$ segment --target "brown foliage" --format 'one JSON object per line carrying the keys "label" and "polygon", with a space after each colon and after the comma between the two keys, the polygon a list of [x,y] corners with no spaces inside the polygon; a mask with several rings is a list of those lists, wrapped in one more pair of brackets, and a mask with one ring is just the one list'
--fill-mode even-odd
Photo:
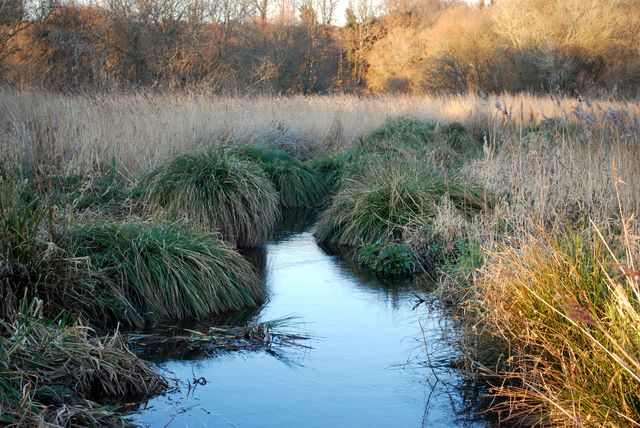
{"label": "brown foliage", "polygon": [[467,2],[435,0],[386,0],[378,11],[370,0],[356,0],[347,11],[344,27],[333,26],[336,0],[305,0],[295,9],[288,1],[262,0],[165,0],[157,3],[144,0],[113,0],[103,6],[69,2],[56,3],[52,7],[44,0],[26,14],[22,0],[0,0],[0,81],[23,87],[41,86],[58,91],[123,88],[194,89],[233,94],[272,93],[324,93],[336,90],[446,93],[524,91],[539,93],[610,93],[634,97],[640,85],[640,0],[523,0],[484,2],[478,7]]}

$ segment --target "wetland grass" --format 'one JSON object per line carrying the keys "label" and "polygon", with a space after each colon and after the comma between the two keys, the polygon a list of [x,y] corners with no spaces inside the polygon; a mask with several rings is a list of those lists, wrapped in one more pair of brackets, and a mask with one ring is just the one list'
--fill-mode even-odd
{"label": "wetland grass", "polygon": [[475,140],[463,125],[457,122],[445,124],[436,122],[427,122],[408,117],[391,118],[371,133],[360,138],[355,145],[364,154],[369,155],[373,154],[384,155],[395,160],[406,158],[412,159],[416,158],[428,160],[432,168],[437,167],[448,169],[461,167],[467,161],[477,158],[481,154],[482,144]]}
{"label": "wetland grass", "polygon": [[140,316],[150,321],[204,318],[223,312],[239,310],[255,306],[264,300],[265,292],[262,283],[250,264],[232,248],[213,233],[197,231],[176,223],[131,220],[120,223],[99,223],[82,225],[69,232],[69,246],[73,248],[77,256],[89,258],[93,266],[101,271],[122,290]]}
{"label": "wetland grass", "polygon": [[[15,319],[20,302],[25,299],[30,300],[38,297],[43,303],[43,313],[50,318],[57,317],[61,311],[98,322],[112,317],[114,313],[130,314],[128,301],[124,295],[97,270],[92,267],[87,258],[76,256],[66,249],[57,234],[52,214],[54,207],[47,206],[42,197],[33,191],[26,182],[22,181],[0,182],[0,292],[2,299],[0,306],[0,319],[9,320]],[[132,325],[139,322],[139,318],[122,316],[122,322]]]}
{"label": "wetland grass", "polygon": [[364,179],[360,181],[352,180],[345,182],[341,189],[334,197],[331,205],[321,216],[315,232],[318,241],[332,245],[355,247],[364,243],[372,243],[390,241],[401,239],[403,231],[408,224],[417,218],[426,219],[434,216],[436,207],[443,197],[448,198],[457,209],[470,215],[479,211],[485,207],[481,192],[474,188],[424,171],[419,166],[411,169],[399,168],[381,172],[370,180]]}
{"label": "wetland grass", "polygon": [[166,380],[128,350],[117,330],[108,337],[100,338],[89,328],[76,324],[68,324],[62,319],[52,322],[42,319],[42,301],[35,299],[29,307],[24,307],[13,322],[0,321],[0,426],[127,426],[131,425],[119,413],[115,402],[139,402],[161,393],[169,387]]}
{"label": "wetland grass", "polygon": [[[88,373],[81,372],[78,380],[64,376],[64,392],[51,393],[47,383],[32,376],[33,370],[49,367],[40,354],[64,364],[63,357],[46,354],[54,343],[65,343],[80,355],[105,342],[74,323],[79,317],[93,323],[114,313],[131,317],[129,325],[144,320],[189,318],[224,307],[252,306],[265,292],[246,285],[250,297],[238,299],[232,286],[208,301],[201,296],[219,292],[208,282],[239,257],[214,237],[176,225],[135,220],[60,224],[60,218],[85,212],[94,219],[111,210],[123,215],[132,197],[127,182],[151,169],[141,183],[146,199],[173,219],[186,218],[195,229],[218,230],[232,245],[253,246],[265,242],[282,206],[295,205],[297,196],[286,203],[260,155],[248,161],[228,150],[204,148],[212,138],[260,141],[271,132],[305,136],[289,143],[295,153],[320,154],[306,163],[335,195],[315,232],[319,241],[360,249],[362,261],[382,271],[395,271],[410,259],[404,246],[426,252],[439,232],[455,257],[435,260],[443,271],[440,299],[451,304],[462,325],[461,346],[475,341],[476,347],[463,348],[478,376],[491,384],[497,412],[505,422],[542,426],[633,426],[639,420],[638,377],[638,281],[631,251],[612,244],[617,261],[597,239],[578,243],[566,239],[568,229],[583,233],[589,219],[603,227],[605,237],[620,241],[623,233],[615,221],[621,199],[624,212],[640,213],[638,154],[638,103],[533,97],[529,96],[414,98],[322,98],[233,99],[172,96],[75,97],[3,90],[0,101],[9,113],[1,122],[0,177],[5,180],[13,173],[9,165],[23,165],[34,174],[80,178],[60,185],[65,202],[56,207],[48,197],[8,184],[1,195],[0,280],[3,295],[0,373],[0,425],[126,425],[116,411],[91,400],[120,399],[97,383],[97,396],[67,396],[68,384],[77,382],[83,395]],[[38,322],[20,319],[24,301],[38,302]],[[197,339],[210,344],[213,337],[237,340],[234,331],[208,331]],[[489,211],[481,192],[464,183],[481,183],[497,202]],[[623,196],[616,199],[611,183],[624,180]],[[24,358],[14,360],[20,346],[32,346]],[[21,368],[2,365],[17,360],[27,377],[17,374]],[[155,377],[136,380],[145,389]],[[312,149],[292,146],[314,141]],[[72,324],[50,323],[61,316]],[[96,167],[107,174],[85,174]],[[224,283],[244,284],[246,277]],[[23,123],[44,123],[27,129]]]}
{"label": "wetland grass", "polygon": [[264,243],[273,229],[279,216],[280,200],[276,189],[260,166],[250,161],[239,158],[221,149],[209,149],[188,154],[180,155],[158,167],[143,178],[142,184],[149,196],[150,201],[164,208],[172,219],[183,217],[203,228],[219,231],[225,240],[240,247],[252,247]]}
{"label": "wetland grass", "polygon": [[500,380],[488,392],[497,399],[492,409],[500,416],[502,421],[527,425],[554,426],[640,426],[640,291],[631,248],[627,246],[617,258],[598,236],[589,241],[578,237],[556,239],[548,236],[530,242],[521,249],[507,248],[494,255],[473,287],[477,301],[467,301],[468,309],[480,314],[477,325],[503,344],[504,353],[493,355],[495,364],[481,369]]}
{"label": "wetland grass", "polygon": [[280,203],[285,208],[316,208],[324,199],[327,192],[325,184],[320,175],[313,169],[301,162],[288,152],[277,147],[261,146],[247,146],[238,148],[229,149],[230,154],[255,163],[263,169],[274,185],[280,197]]}

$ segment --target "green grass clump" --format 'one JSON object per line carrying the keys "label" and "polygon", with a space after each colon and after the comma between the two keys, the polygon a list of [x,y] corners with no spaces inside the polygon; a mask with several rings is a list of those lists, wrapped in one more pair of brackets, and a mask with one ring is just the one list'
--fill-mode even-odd
{"label": "green grass clump", "polygon": [[307,161],[307,165],[319,175],[323,182],[329,194],[333,194],[337,192],[341,186],[342,180],[345,176],[351,175],[354,163],[364,156],[362,150],[356,147],[336,153],[316,157]]}
{"label": "green grass clump", "polygon": [[357,262],[371,271],[379,275],[387,277],[398,278],[409,277],[416,274],[419,269],[419,264],[411,249],[406,244],[398,243],[382,244],[366,243],[358,250],[357,257]]}
{"label": "green grass clump", "polygon": [[436,139],[446,144],[459,154],[459,155],[465,159],[473,158],[480,155],[482,151],[482,143],[475,139],[465,126],[457,122],[451,122],[453,123],[441,124],[436,127]]}
{"label": "green grass clump", "polygon": [[256,163],[264,170],[273,183],[280,196],[280,202],[284,208],[310,208],[318,206],[323,200],[326,195],[326,187],[321,177],[316,171],[304,164],[287,152],[276,147],[258,146],[237,147],[228,151],[236,156]]}
{"label": "green grass clump", "polygon": [[253,162],[238,157],[219,149],[211,149],[203,151],[181,155],[160,166],[143,178],[142,183],[150,199],[166,209],[171,218],[185,217],[205,228],[219,229],[225,240],[241,247],[252,247],[265,242],[273,228],[279,215],[280,206],[278,193],[261,167]]}
{"label": "green grass clump", "polygon": [[64,320],[49,322],[41,318],[41,302],[35,299],[28,308],[23,307],[13,323],[0,322],[0,426],[130,426],[128,422],[116,411],[118,407],[107,404],[116,401],[129,403],[143,401],[166,390],[168,385],[165,379],[127,349],[118,332],[107,338],[98,338],[92,330],[84,326],[67,324]]}
{"label": "green grass clump", "polygon": [[[34,192],[26,182],[0,182],[0,293],[2,300],[0,307],[0,319],[14,320],[20,303],[24,299],[30,300],[37,298],[43,300],[43,313],[49,317],[57,317],[62,311],[87,318],[97,323],[109,318],[114,312],[126,314],[127,300],[101,274],[91,267],[86,259],[75,257],[66,250],[59,239],[54,239],[55,227],[52,212],[53,208],[47,206],[41,196]],[[135,317],[124,320],[128,324],[134,324],[138,321]]]}
{"label": "green grass clump", "polygon": [[[494,256],[493,260],[484,267],[482,276],[474,285],[465,307],[476,310],[479,318],[474,331],[490,331],[495,339],[504,343],[505,354],[493,356],[500,364],[494,365],[501,380],[488,393],[501,399],[495,401],[494,409],[513,422],[528,425],[532,423],[547,426],[631,426],[640,419],[640,290],[631,250],[625,252],[625,258],[618,259],[600,242],[589,242],[578,238],[558,240],[550,237],[532,238],[523,248],[509,248]],[[629,239],[627,249],[633,245]]]}
{"label": "green grass clump", "polygon": [[464,213],[471,214],[484,208],[482,196],[479,190],[422,170],[417,167],[412,169],[399,168],[381,172],[378,176],[368,180],[346,182],[333,199],[331,205],[321,216],[315,232],[316,238],[324,244],[355,247],[364,243],[387,242],[401,240],[403,231],[410,222],[417,218],[429,218],[435,216],[435,207],[446,194],[454,206]]}
{"label": "green grass clump", "polygon": [[85,225],[69,232],[69,244],[77,255],[90,258],[94,267],[101,270],[119,288],[139,313],[148,320],[178,320],[207,317],[227,311],[236,311],[259,304],[265,297],[262,284],[250,264],[228,245],[212,233],[196,231],[178,224],[136,221],[128,221],[123,223],[99,223]]}
{"label": "green grass clump", "polygon": [[481,153],[482,145],[476,141],[463,125],[456,123],[443,124],[435,122],[426,122],[404,117],[389,120],[382,126],[370,134],[358,140],[357,147],[363,153],[369,155],[373,154],[390,156],[396,159],[419,159],[428,161],[432,166],[444,169],[459,168],[468,160],[478,157]]}
{"label": "green grass clump", "polygon": [[405,150],[422,151],[430,143],[435,140],[437,123],[433,122],[428,122],[406,117],[400,117],[387,120],[385,124],[359,140],[358,144],[366,153],[377,152],[390,152],[394,153],[401,152]]}

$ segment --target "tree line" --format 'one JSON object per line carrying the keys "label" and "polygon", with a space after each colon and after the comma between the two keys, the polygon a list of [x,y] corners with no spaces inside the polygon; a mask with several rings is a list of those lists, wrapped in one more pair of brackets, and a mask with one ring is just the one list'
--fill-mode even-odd
{"label": "tree line", "polygon": [[101,91],[132,88],[204,90],[216,93],[311,94],[333,92],[376,92],[449,93],[518,91],[579,93],[604,92],[630,96],[638,95],[640,79],[640,0],[504,0],[469,2],[440,0],[384,0],[380,5],[372,0],[351,0],[343,17],[337,0],[100,0],[96,2],[59,0],[0,0],[0,83],[21,87],[42,87],[55,91]]}

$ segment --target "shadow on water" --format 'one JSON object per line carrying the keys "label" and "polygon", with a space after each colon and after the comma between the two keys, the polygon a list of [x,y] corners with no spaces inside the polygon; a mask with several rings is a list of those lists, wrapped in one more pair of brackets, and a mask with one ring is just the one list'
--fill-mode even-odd
{"label": "shadow on water", "polygon": [[153,399],[131,417],[136,423],[146,426],[229,426],[259,428],[294,427],[451,427],[478,427],[487,425],[476,418],[470,404],[474,395],[452,365],[456,357],[448,341],[455,335],[455,328],[435,306],[426,309],[421,305],[435,285],[428,281],[382,281],[359,267],[350,255],[320,248],[310,234],[317,214],[307,211],[288,211],[283,215],[272,241],[261,248],[243,253],[261,273],[269,294],[269,300],[258,309],[181,326],[165,327],[162,334],[180,336],[187,330],[204,334],[215,325],[242,326],[295,315],[298,324],[288,326],[289,330],[313,338],[302,346],[267,346],[243,349],[196,346],[188,341],[165,341],[137,351],[182,381],[181,388],[166,396]]}

